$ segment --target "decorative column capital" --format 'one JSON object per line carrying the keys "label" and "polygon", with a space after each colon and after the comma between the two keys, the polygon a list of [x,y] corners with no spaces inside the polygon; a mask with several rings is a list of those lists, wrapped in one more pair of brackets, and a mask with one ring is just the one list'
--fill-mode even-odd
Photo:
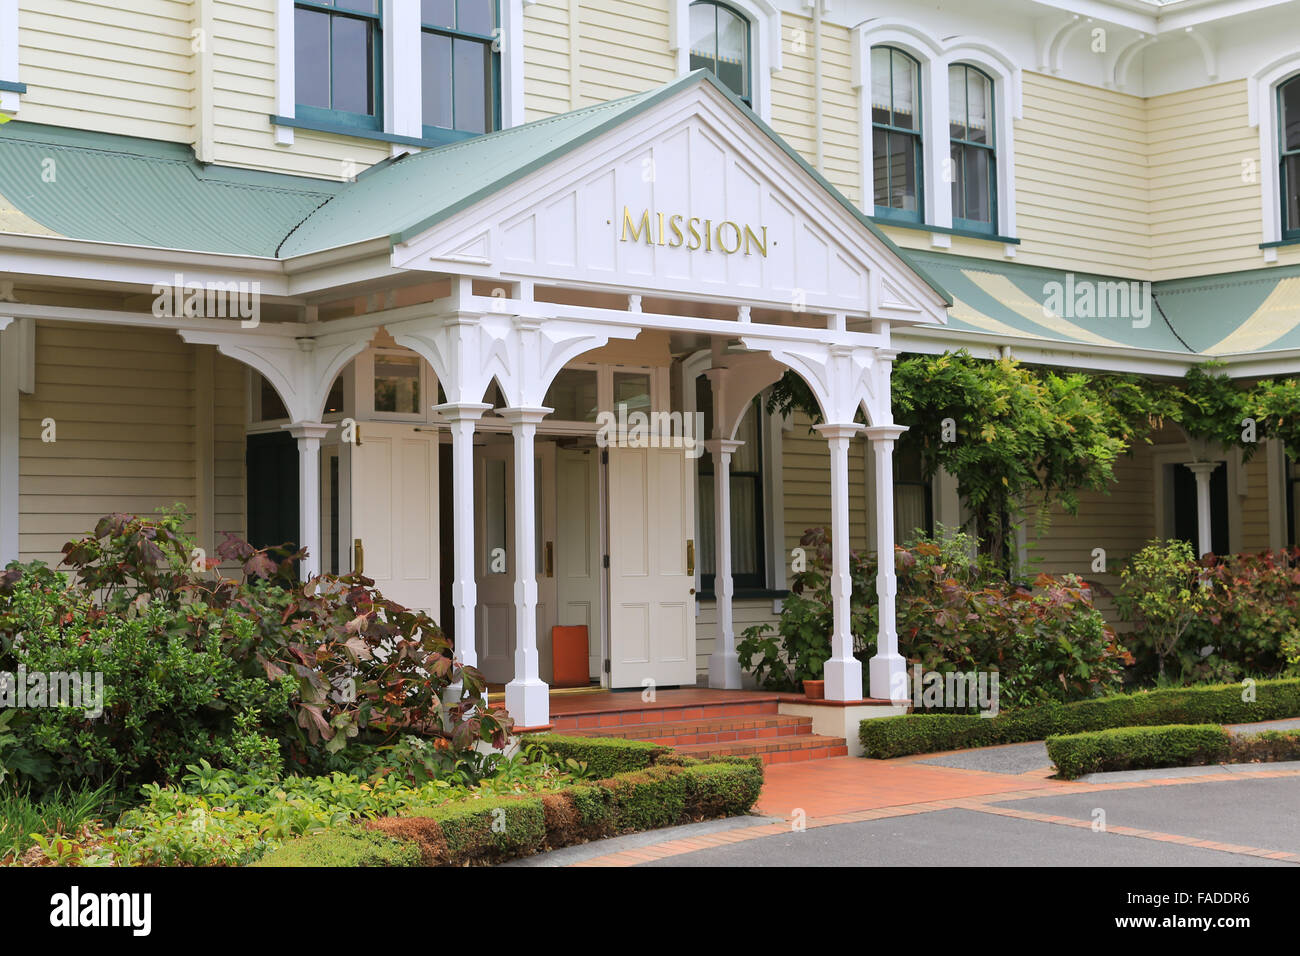
{"label": "decorative column capital", "polygon": [[432,406],[432,410],[438,413],[447,421],[453,423],[461,421],[476,421],[481,419],[482,415],[491,410],[494,406],[484,403],[464,403],[450,402]]}
{"label": "decorative column capital", "polygon": [[512,425],[523,424],[539,424],[545,417],[554,412],[553,408],[539,406],[535,407],[509,407],[500,409],[498,413],[501,418]]}
{"label": "decorative column capital", "polygon": [[1217,470],[1221,463],[1216,461],[1193,461],[1186,465],[1195,475],[1199,476],[1204,475],[1208,477]]}
{"label": "decorative column capital", "polygon": [[319,440],[325,437],[335,426],[331,424],[316,422],[294,422],[280,427],[287,431],[296,439],[312,439]]}
{"label": "decorative column capital", "polygon": [[814,426],[815,430],[828,440],[843,439],[850,439],[862,432],[864,426],[852,423],[846,424],[835,424],[827,423]]}
{"label": "decorative column capital", "polygon": [[719,460],[719,455],[724,455],[729,458],[737,450],[744,445],[745,442],[731,439],[708,439],[703,444],[715,460]]}
{"label": "decorative column capital", "polygon": [[909,430],[906,426],[890,425],[869,426],[864,430],[868,439],[874,443],[887,442],[892,444],[904,433]]}

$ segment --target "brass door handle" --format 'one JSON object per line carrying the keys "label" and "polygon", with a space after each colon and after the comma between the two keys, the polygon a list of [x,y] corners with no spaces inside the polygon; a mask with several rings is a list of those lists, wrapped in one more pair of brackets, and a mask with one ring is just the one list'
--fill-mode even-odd
{"label": "brass door handle", "polygon": [[554,577],[554,546],[552,541],[546,541],[544,548],[544,572],[546,577],[550,578]]}
{"label": "brass door handle", "polygon": [[353,548],[353,571],[358,574],[364,573],[364,549],[362,539],[355,538]]}
{"label": "brass door handle", "polygon": [[686,543],[686,554],[687,572],[688,576],[693,576],[695,573],[695,544],[694,539],[688,539]]}

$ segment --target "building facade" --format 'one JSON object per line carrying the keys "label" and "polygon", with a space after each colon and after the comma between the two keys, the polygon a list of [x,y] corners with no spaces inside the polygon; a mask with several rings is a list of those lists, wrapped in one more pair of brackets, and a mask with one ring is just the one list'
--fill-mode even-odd
{"label": "building facade", "polygon": [[[264,545],[292,539],[310,549],[305,572],[363,570],[393,599],[430,611],[506,696],[522,725],[545,725],[554,625],[587,626],[589,679],[614,687],[740,683],[735,634],[778,613],[793,549],[807,527],[832,529],[839,605],[828,697],[885,697],[902,664],[891,628],[892,574],[881,575],[881,651],[861,676],[847,630],[847,549],[874,549],[965,517],[952,480],[925,481],[889,410],[889,367],[898,354],[957,350],[1051,366],[1141,372],[1158,385],[1213,357],[1241,379],[1300,372],[1300,21],[1298,0],[992,0],[983,4],[780,0],[143,0],[125,9],[86,0],[0,1],[0,553],[0,559],[49,560],[104,513],[184,504],[202,547],[233,531]],[[1251,551],[1297,543],[1299,474],[1275,441],[1249,460],[1195,448],[1171,431],[1119,462],[1117,484],[1022,543],[1037,569],[1115,581],[1090,571],[1096,547],[1118,560],[1154,537],[1191,536],[1202,550]],[[787,369],[809,382],[824,424],[766,414],[763,395]]]}

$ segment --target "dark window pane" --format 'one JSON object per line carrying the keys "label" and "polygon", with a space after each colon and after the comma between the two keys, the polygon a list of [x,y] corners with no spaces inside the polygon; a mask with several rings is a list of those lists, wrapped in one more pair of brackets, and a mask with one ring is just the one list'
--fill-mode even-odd
{"label": "dark window pane", "polygon": [[334,0],[332,5],[339,9],[353,10],[358,12],[370,14],[379,14],[379,0]]}
{"label": "dark window pane", "polygon": [[963,147],[954,143],[950,148],[951,173],[952,177],[951,190],[952,216],[959,218],[966,218],[964,208],[964,187],[963,182],[964,178],[962,166],[963,154]]}
{"label": "dark window pane", "polygon": [[330,52],[329,48],[330,14],[298,8],[295,12],[295,82],[297,103],[322,108],[330,108]]}
{"label": "dark window pane", "polygon": [[453,42],[454,72],[454,117],[456,129],[469,132],[482,133],[491,128],[489,91],[491,87],[491,66],[488,46],[482,43],[458,39]]}
{"label": "dark window pane", "polygon": [[1300,150],[1300,76],[1293,79],[1281,88],[1280,93],[1282,104],[1282,119],[1284,135],[1283,139],[1286,151]]}
{"label": "dark window pane", "polygon": [[1284,162],[1285,195],[1284,197],[1286,222],[1284,226],[1287,230],[1300,230],[1300,155],[1294,155],[1287,158]]}
{"label": "dark window pane", "polygon": [[493,30],[494,8],[493,0],[457,0],[457,29],[464,32],[469,32],[487,36],[491,35]]}
{"label": "dark window pane", "polygon": [[422,36],[422,75],[423,123],[427,126],[450,129],[453,123],[452,102],[453,89],[452,80],[451,38],[426,32]]}
{"label": "dark window pane", "polygon": [[424,24],[451,29],[455,27],[455,0],[421,0],[422,20]]}
{"label": "dark window pane", "polygon": [[975,147],[965,147],[964,166],[965,207],[964,218],[981,222],[991,222],[990,197],[990,154],[988,150]]}
{"label": "dark window pane", "polygon": [[910,134],[900,133],[889,133],[889,184],[890,200],[886,205],[902,210],[917,211],[917,187],[916,176],[917,166],[915,153],[916,138]]}
{"label": "dark window pane", "polygon": [[889,206],[889,174],[888,147],[889,135],[887,131],[878,128],[873,130],[873,159],[874,203],[878,206]]}
{"label": "dark window pane", "polygon": [[335,15],[333,19],[332,54],[333,109],[370,115],[373,111],[372,86],[372,33],[370,24],[366,21]]}

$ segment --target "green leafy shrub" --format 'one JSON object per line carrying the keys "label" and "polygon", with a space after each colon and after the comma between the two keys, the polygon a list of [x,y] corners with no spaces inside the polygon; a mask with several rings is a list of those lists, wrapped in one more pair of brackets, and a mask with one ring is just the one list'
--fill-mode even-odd
{"label": "green leafy shrub", "polygon": [[573,760],[585,765],[587,775],[602,778],[649,767],[671,752],[671,748],[645,741],[597,737],[580,737],[557,734],[533,734],[525,737],[529,744],[541,747],[561,760]]}
{"label": "green leafy shrub", "polygon": [[302,867],[414,867],[422,864],[419,845],[354,825],[347,825],[292,842],[278,849],[271,860],[251,864],[257,866]]}
{"label": "green leafy shrub", "polygon": [[1262,731],[1255,733],[1233,735],[1230,762],[1237,763],[1268,762],[1300,760],[1300,730],[1286,730],[1282,731]]}
{"label": "green leafy shrub", "polygon": [[[477,765],[469,756],[478,740],[504,746],[510,722],[487,706],[482,674],[455,661],[451,645],[430,617],[385,600],[366,577],[323,575],[304,585],[294,578],[294,554],[282,557],[228,535],[214,558],[205,558],[182,533],[186,516],[177,511],[152,520],[117,514],[100,519],[93,533],[64,547],[64,564],[73,569],[72,580],[39,564],[11,565],[0,577],[0,669],[101,670],[110,706],[98,721],[25,712],[8,727],[13,742],[0,745],[2,765],[36,780],[99,779],[117,771],[123,783],[172,779],[181,768],[200,759],[242,770],[274,765],[282,756],[301,769],[322,769],[345,747],[394,740],[413,729],[434,739],[434,748],[423,755],[425,764],[447,773],[472,772]],[[453,683],[461,685],[461,697],[447,704],[443,694]],[[240,565],[238,578],[221,574],[221,563]]]}
{"label": "green leafy shrub", "polygon": [[[934,539],[920,538],[907,548],[896,548],[897,600],[896,617],[900,654],[927,672],[998,670],[1001,706],[1013,707],[1040,700],[1076,700],[1118,689],[1129,656],[1093,604],[1090,590],[1076,578],[1039,575],[1031,589],[1007,582],[987,559],[973,559],[970,539],[961,533],[943,533]],[[766,623],[746,629],[737,648],[742,668],[751,669],[762,686],[775,690],[794,690],[803,680],[820,679],[829,653],[834,614],[830,589],[831,544],[823,529],[811,529],[800,540],[807,553],[806,569],[796,574],[774,632]],[[877,630],[876,563],[874,556],[854,553],[849,563],[852,587],[849,618],[855,656],[864,661],[874,654]]]}
{"label": "green leafy shrub", "polygon": [[1116,602],[1120,613],[1137,625],[1130,641],[1139,656],[1139,671],[1155,670],[1160,677],[1183,682],[1276,676],[1286,671],[1300,647],[1300,550],[1292,549],[1253,555],[1206,556],[1196,560],[1190,546],[1180,541],[1155,541],[1140,550],[1121,571],[1122,586]]}
{"label": "green leafy shrub", "polygon": [[1276,679],[1249,683],[1162,689],[1061,704],[1054,701],[1001,713],[992,718],[963,714],[917,714],[862,720],[858,734],[866,757],[881,758],[1039,740],[1049,736],[1124,727],[1187,723],[1248,723],[1300,716],[1300,679]]}
{"label": "green leafy shrub", "polygon": [[1073,779],[1088,773],[1119,770],[1190,766],[1221,762],[1229,757],[1232,737],[1220,726],[1212,724],[1181,725],[1119,728],[1046,738],[1047,751],[1062,778]]}

